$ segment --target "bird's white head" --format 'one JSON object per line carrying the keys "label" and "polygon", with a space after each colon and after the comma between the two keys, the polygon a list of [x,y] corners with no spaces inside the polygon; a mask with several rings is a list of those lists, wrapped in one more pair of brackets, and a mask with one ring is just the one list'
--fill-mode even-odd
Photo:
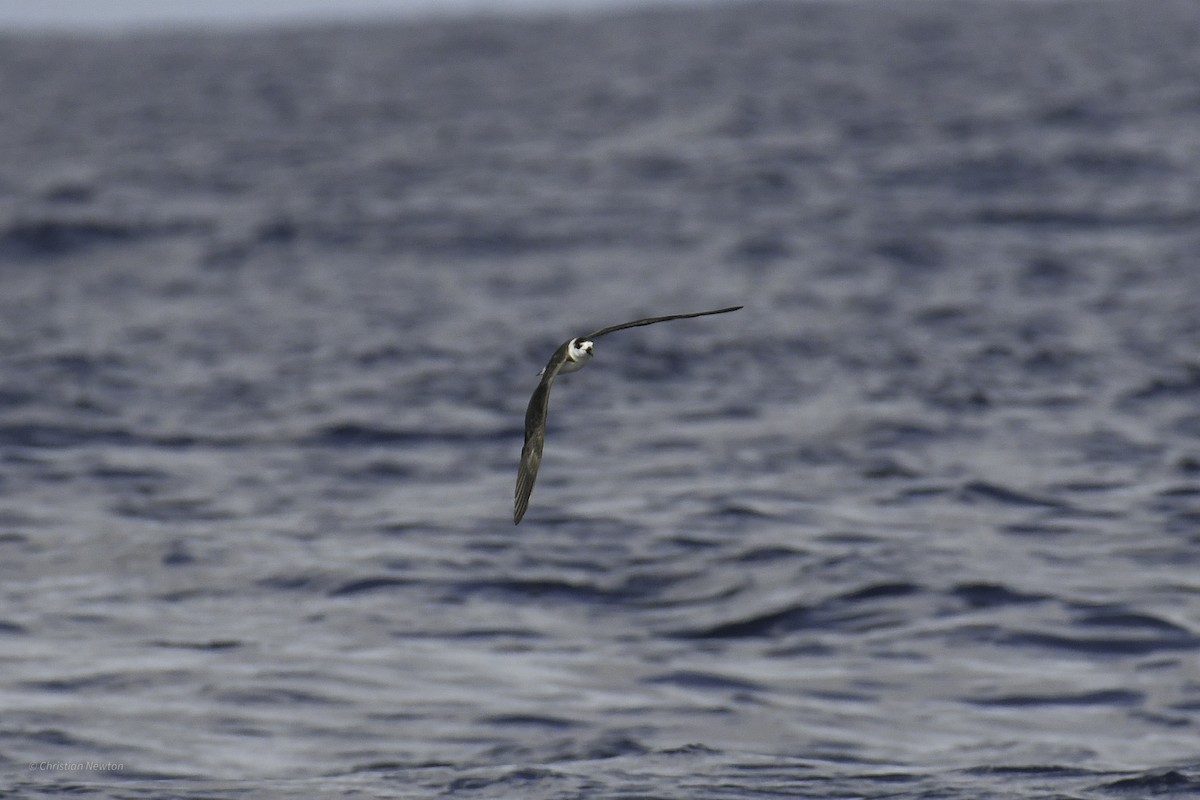
{"label": "bird's white head", "polygon": [[576,338],[570,342],[567,353],[567,360],[563,367],[563,371],[574,371],[583,367],[593,356],[593,341],[583,338]]}

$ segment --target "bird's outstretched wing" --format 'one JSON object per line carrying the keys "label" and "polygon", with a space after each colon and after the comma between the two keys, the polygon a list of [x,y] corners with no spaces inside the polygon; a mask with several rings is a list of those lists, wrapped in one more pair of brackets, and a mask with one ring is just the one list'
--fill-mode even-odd
{"label": "bird's outstretched wing", "polygon": [[525,417],[524,439],[514,497],[514,524],[519,524],[527,509],[531,492],[540,466],[544,443],[549,395],[552,384],[565,362],[568,349],[572,340],[568,340],[555,351],[542,374],[542,379],[530,398]]}
{"label": "bird's outstretched wing", "polygon": [[704,316],[731,312],[743,308],[741,305],[713,310],[647,318],[603,328],[582,338],[593,340],[601,336],[617,331],[628,328],[643,326],[671,320]]}

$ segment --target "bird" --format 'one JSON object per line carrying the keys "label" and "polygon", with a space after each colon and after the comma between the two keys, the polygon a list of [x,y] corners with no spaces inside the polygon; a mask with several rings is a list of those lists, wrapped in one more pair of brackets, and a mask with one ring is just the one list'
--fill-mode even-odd
{"label": "bird", "polygon": [[556,378],[561,374],[578,371],[593,358],[594,340],[617,331],[673,320],[728,313],[744,307],[739,305],[719,309],[646,318],[602,328],[585,336],[568,339],[556,349],[546,366],[540,373],[541,380],[532,395],[526,410],[524,430],[524,442],[521,454],[514,496],[514,524],[519,524],[527,511],[529,500],[540,466],[544,443],[550,390]]}

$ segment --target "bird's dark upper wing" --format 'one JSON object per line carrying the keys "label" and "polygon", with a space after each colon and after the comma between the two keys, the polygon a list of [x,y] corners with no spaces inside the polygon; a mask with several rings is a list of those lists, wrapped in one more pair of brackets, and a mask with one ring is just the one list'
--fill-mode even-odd
{"label": "bird's dark upper wing", "polygon": [[647,318],[603,328],[582,338],[593,339],[623,329],[648,325],[670,320],[697,317],[731,312],[744,307],[739,305],[714,310]]}
{"label": "bird's dark upper wing", "polygon": [[519,524],[527,509],[531,492],[540,466],[544,443],[549,394],[553,381],[563,366],[570,343],[570,339],[555,351],[542,374],[542,379],[530,398],[525,417],[524,443],[521,455],[514,497],[514,524]]}

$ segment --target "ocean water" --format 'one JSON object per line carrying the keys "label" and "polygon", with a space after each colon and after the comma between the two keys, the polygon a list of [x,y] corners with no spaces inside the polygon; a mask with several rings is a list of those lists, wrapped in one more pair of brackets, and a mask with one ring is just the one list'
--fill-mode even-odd
{"label": "ocean water", "polygon": [[[0,794],[15,797],[192,798],[1187,798],[1200,792],[1200,11],[1192,1],[998,2],[848,0],[247,31],[0,37],[0,751]],[[619,332],[598,342],[593,364],[555,384],[543,470],[525,520],[514,528],[510,512],[525,406],[543,363],[563,339],[632,318],[736,305],[741,312]]]}

